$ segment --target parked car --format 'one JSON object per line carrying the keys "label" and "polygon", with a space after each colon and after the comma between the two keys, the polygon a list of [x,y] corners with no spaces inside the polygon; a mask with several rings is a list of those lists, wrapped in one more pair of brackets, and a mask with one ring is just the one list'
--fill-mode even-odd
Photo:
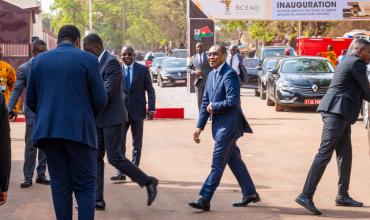
{"label": "parked car", "polygon": [[334,68],[326,58],[320,57],[315,57],[305,56],[303,57],[286,57],[279,60],[276,68],[270,70],[268,74],[266,94],[266,104],[269,106],[275,106],[275,111],[283,111],[287,107],[318,106],[322,98],[327,91],[334,74]]}
{"label": "parked car", "polygon": [[157,80],[158,86],[162,87],[170,85],[178,86],[179,85],[186,86],[187,80],[187,59],[183,58],[169,58],[164,60],[162,64],[161,69],[157,77]]}
{"label": "parked car", "polygon": [[[245,82],[241,82],[241,87],[243,88],[256,89],[257,87],[258,69],[257,69],[259,62],[260,61],[256,58],[244,58],[243,60],[243,64],[246,69],[248,77]],[[256,93],[255,95],[257,95]]]}
{"label": "parked car", "polygon": [[149,69],[151,65],[154,59],[154,58],[159,57],[165,57],[166,55],[165,53],[161,52],[147,52],[144,58],[145,64]]}
{"label": "parked car", "polygon": [[278,62],[282,57],[268,57],[270,58],[266,58],[263,62],[262,65],[257,67],[258,71],[257,82],[257,88],[255,93],[259,95],[262,100],[266,99],[266,91],[268,72],[271,71],[273,69],[275,69]]}
{"label": "parked car", "polygon": [[157,82],[157,78],[158,74],[160,71],[162,64],[164,60],[170,58],[168,57],[158,57],[154,58],[154,59],[150,68],[150,72],[152,80],[153,83]]}
{"label": "parked car", "polygon": [[172,49],[170,55],[169,55],[170,57],[181,58],[187,58],[188,56],[188,54],[187,49]]}
{"label": "parked car", "polygon": [[293,56],[297,56],[297,54],[294,48],[287,46],[263,46],[258,49],[254,57],[259,59],[260,66],[262,64],[263,60],[267,57],[272,57],[283,56],[284,54],[285,49],[289,48],[290,50],[290,55]]}

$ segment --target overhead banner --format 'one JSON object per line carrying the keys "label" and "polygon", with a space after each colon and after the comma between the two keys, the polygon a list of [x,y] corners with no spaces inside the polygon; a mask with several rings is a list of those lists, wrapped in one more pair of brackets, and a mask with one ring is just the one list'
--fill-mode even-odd
{"label": "overhead banner", "polygon": [[253,20],[290,20],[313,21],[348,20],[370,20],[370,0],[288,0],[191,0],[199,9],[203,13],[210,19],[233,20],[240,20],[244,19]]}

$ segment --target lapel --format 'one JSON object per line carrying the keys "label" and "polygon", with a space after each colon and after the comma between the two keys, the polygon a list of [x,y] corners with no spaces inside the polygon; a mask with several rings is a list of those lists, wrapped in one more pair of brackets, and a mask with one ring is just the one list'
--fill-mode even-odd
{"label": "lapel", "polygon": [[130,90],[134,90],[133,89],[136,83],[139,73],[140,72],[136,72],[137,67],[136,62],[133,63],[132,72],[132,77]]}
{"label": "lapel", "polygon": [[[225,63],[221,69],[218,74],[219,74],[218,80],[216,81],[216,85],[213,85],[214,81],[212,78],[212,82],[213,80],[212,87],[212,99],[210,100],[213,100],[214,96],[215,92],[216,94],[217,89],[219,86],[221,82],[222,80],[223,82],[223,78],[225,74],[224,75],[226,66],[227,65],[225,61]],[[212,76],[214,79],[215,75],[215,70],[213,70],[213,74]]]}
{"label": "lapel", "polygon": [[99,67],[99,72],[102,76],[104,70],[107,63],[108,54],[107,53],[109,52],[104,52],[102,59],[100,60]]}

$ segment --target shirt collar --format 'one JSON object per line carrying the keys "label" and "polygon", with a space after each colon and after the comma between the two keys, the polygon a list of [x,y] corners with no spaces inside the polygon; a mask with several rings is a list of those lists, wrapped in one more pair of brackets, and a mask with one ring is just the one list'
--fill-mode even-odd
{"label": "shirt collar", "polygon": [[104,55],[106,51],[107,50],[103,50],[103,52],[99,55],[98,60],[100,64],[102,58]]}
{"label": "shirt collar", "polygon": [[125,64],[124,63],[124,68],[127,69],[129,67],[132,71],[133,68],[134,62],[128,66]]}
{"label": "shirt collar", "polygon": [[225,63],[226,62],[222,63],[219,67],[215,69],[215,71],[220,72]]}

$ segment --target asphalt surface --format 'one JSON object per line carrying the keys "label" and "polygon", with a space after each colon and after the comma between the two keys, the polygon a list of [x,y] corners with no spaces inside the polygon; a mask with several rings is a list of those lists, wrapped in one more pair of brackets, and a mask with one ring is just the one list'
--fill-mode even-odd
{"label": "asphalt surface", "polygon": [[[314,201],[324,214],[320,217],[310,215],[293,201],[301,190],[310,165],[319,146],[322,124],[320,115],[311,109],[293,109],[276,113],[272,107],[267,107],[265,102],[254,96],[252,90],[242,90],[242,107],[255,133],[247,134],[238,141],[245,162],[260,194],[262,201],[247,208],[235,208],[230,205],[242,197],[237,182],[227,167],[221,183],[212,201],[210,212],[199,212],[188,207],[187,203],[197,198],[200,187],[210,171],[211,158],[213,143],[209,124],[201,135],[201,143],[198,145],[193,142],[192,135],[196,122],[196,113],[195,94],[188,94],[185,87],[178,88],[156,88],[158,98],[157,107],[185,107],[186,120],[157,120],[145,122],[143,154],[141,168],[150,175],[156,176],[160,181],[158,197],[152,206],[146,207],[147,191],[130,182],[116,184],[109,180],[116,170],[110,165],[106,165],[105,196],[107,211],[96,211],[96,219],[149,220],[190,220],[207,219],[212,220],[225,219],[229,220],[258,219],[370,219],[370,167],[369,146],[365,129],[360,121],[352,127],[353,161],[350,193],[353,198],[363,201],[366,207],[356,208],[337,207],[334,202],[337,190],[338,178],[335,157],[330,163],[319,185]],[[36,183],[31,188],[21,189],[19,185],[23,177],[22,171],[24,148],[24,123],[12,123],[12,172],[8,203],[0,209],[0,220],[46,220],[55,219],[53,209],[50,188]],[[75,220],[78,212],[74,210]]]}

